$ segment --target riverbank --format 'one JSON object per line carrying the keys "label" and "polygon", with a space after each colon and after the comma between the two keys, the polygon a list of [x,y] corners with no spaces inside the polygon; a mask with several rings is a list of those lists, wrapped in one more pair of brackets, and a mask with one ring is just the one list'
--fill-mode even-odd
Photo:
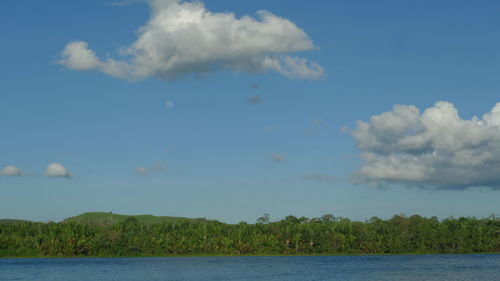
{"label": "riverbank", "polygon": [[246,255],[228,254],[213,255],[205,254],[181,255],[158,255],[150,256],[146,255],[142,256],[10,256],[0,257],[0,259],[77,259],[84,258],[82,259],[91,258],[217,258],[240,257],[311,257],[334,256],[413,256],[413,255],[417,256],[434,255],[438,256],[443,255],[499,255],[500,252],[475,252],[473,253],[375,253],[371,254],[361,253],[338,253],[316,254],[244,254]]}
{"label": "riverbank", "polygon": [[40,223],[0,224],[0,256],[5,257],[168,257],[191,256],[291,256],[323,255],[424,254],[500,253],[500,220],[494,217],[485,219],[467,218],[453,218],[440,221],[434,218],[396,216],[387,220],[375,218],[365,222],[358,222],[331,216],[309,219],[289,216],[280,221],[274,222],[227,224],[215,221],[171,221],[155,224],[140,223],[136,218],[130,218],[120,223],[102,226],[74,223]]}

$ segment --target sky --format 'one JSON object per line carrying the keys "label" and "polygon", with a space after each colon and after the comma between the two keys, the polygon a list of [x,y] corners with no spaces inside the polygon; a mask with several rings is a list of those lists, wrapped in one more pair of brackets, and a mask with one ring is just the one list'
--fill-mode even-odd
{"label": "sky", "polygon": [[375,216],[386,218],[398,214],[449,217],[469,216],[484,217],[500,213],[500,103],[500,4],[496,1],[298,1],[265,0],[246,1],[212,0],[197,1],[157,0],[78,1],[56,0],[9,0],[0,2],[0,217],[53,222],[88,211],[211,218],[231,223],[251,221],[268,212],[274,221],[288,215],[318,217],[326,213],[362,221]]}

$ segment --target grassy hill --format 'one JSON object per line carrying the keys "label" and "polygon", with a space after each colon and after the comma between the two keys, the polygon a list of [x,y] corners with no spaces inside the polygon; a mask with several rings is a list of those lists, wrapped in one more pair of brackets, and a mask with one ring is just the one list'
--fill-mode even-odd
{"label": "grassy hill", "polygon": [[87,212],[74,217],[71,217],[63,221],[63,223],[76,223],[92,225],[112,225],[118,223],[124,222],[128,218],[132,217],[136,219],[139,223],[148,224],[155,224],[167,222],[189,222],[202,221],[206,219],[202,218],[198,218],[194,219],[192,218],[178,217],[164,216],[142,215],[125,215],[102,212]]}
{"label": "grassy hill", "polygon": [[0,224],[20,224],[22,223],[31,222],[26,220],[10,219],[0,219]]}

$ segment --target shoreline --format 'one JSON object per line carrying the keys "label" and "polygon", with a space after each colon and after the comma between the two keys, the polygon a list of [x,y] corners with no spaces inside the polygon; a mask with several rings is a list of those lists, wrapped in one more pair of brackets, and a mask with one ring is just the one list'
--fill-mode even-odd
{"label": "shoreline", "polygon": [[171,255],[149,256],[146,255],[142,256],[12,256],[0,257],[0,260],[5,259],[84,259],[107,258],[179,258],[228,258],[235,257],[233,258],[244,257],[311,257],[334,256],[425,256],[438,256],[444,255],[448,256],[459,255],[487,255],[489,254],[496,255],[500,254],[500,252],[477,252],[475,253],[384,253],[364,254],[360,253],[346,254],[312,254],[308,255],[300,254],[252,254],[236,255],[238,254],[204,255],[197,254],[189,255]]}

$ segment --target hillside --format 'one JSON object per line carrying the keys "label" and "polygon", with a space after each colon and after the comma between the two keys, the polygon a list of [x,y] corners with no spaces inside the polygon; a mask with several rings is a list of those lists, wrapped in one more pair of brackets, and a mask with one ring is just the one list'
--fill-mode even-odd
{"label": "hillside", "polygon": [[0,224],[19,224],[29,222],[31,222],[26,220],[12,219],[0,219]]}
{"label": "hillside", "polygon": [[128,218],[132,217],[136,219],[139,223],[148,224],[155,224],[167,222],[187,222],[204,221],[204,218],[198,218],[194,219],[192,218],[178,217],[164,216],[142,215],[124,215],[111,213],[101,212],[87,212],[74,217],[67,218],[61,223],[75,223],[101,226],[106,225],[112,225],[118,223],[124,222]]}

